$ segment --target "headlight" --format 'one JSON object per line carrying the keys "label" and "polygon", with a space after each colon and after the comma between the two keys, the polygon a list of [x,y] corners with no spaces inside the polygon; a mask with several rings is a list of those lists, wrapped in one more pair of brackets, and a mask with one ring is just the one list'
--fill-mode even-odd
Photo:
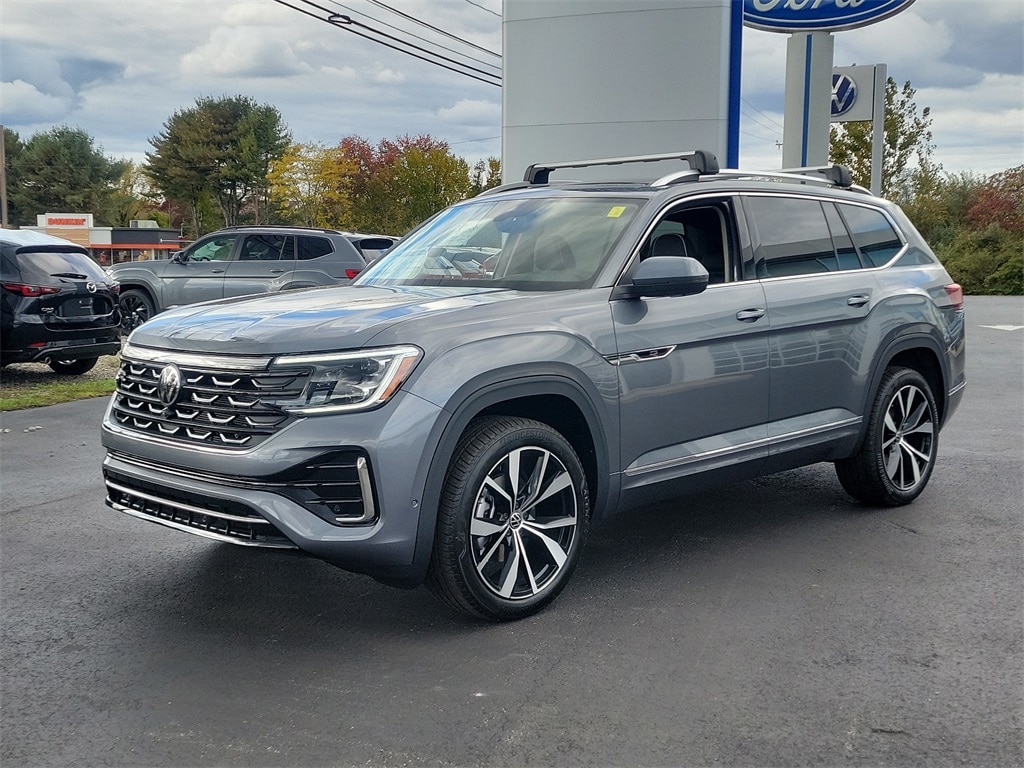
{"label": "headlight", "polygon": [[409,376],[422,354],[421,350],[412,346],[393,347],[332,354],[295,355],[278,357],[271,366],[270,371],[311,367],[312,373],[302,393],[291,399],[265,399],[264,403],[292,412],[306,414],[322,414],[365,409],[382,404],[391,398]]}

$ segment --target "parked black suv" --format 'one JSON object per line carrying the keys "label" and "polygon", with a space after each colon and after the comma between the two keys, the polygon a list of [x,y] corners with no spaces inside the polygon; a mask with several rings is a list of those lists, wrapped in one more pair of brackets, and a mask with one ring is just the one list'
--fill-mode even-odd
{"label": "parked black suv", "polygon": [[46,362],[56,373],[81,374],[93,368],[99,356],[117,354],[120,349],[120,317],[118,307],[118,286],[90,257],[86,249],[68,241],[29,230],[0,230],[0,306],[2,310],[2,365],[23,362]]}
{"label": "parked black suv", "polygon": [[667,159],[666,155],[532,166],[522,181],[451,206],[411,233],[349,286],[183,308],[159,316],[132,332],[103,427],[107,504],[129,515],[210,539],[253,547],[296,549],[397,586],[426,583],[441,599],[470,614],[502,620],[528,616],[560,593],[578,560],[589,526],[632,507],[725,483],[818,462],[834,462],[843,489],[866,506],[906,505],[923,492],[937,463],[940,430],[956,410],[966,387],[963,294],[899,207],[851,185],[849,172],[836,167],[791,173],[720,171],[712,154],[698,151],[672,155],[692,167],[649,182],[549,182],[552,170]]}
{"label": "parked black suv", "polygon": [[164,309],[215,299],[309,287],[349,283],[368,263],[393,244],[397,238],[321,229],[264,225],[228,227],[203,237],[168,260],[139,261],[115,265],[108,272],[121,284],[121,309],[126,333]]}

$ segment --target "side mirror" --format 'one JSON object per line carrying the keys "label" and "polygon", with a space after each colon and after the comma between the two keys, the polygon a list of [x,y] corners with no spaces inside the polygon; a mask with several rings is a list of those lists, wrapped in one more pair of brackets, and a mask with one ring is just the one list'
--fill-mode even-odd
{"label": "side mirror", "polygon": [[174,253],[171,257],[171,261],[174,263],[183,263],[187,262],[188,258],[186,251],[182,250]]}
{"label": "side mirror", "polygon": [[634,274],[630,283],[619,286],[613,291],[612,299],[636,299],[644,297],[681,296],[702,293],[709,283],[709,274],[704,266],[694,258],[679,256],[654,256],[641,261]]}

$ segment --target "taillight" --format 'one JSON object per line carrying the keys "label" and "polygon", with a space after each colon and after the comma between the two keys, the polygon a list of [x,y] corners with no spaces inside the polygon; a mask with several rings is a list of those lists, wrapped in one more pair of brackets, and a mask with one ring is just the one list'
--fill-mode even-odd
{"label": "taillight", "polygon": [[348,279],[353,279],[360,274],[361,270],[353,269],[346,269],[345,272]]}
{"label": "taillight", "polygon": [[964,299],[963,290],[960,284],[953,283],[945,286],[945,290],[952,303],[954,309],[958,310],[963,308]]}
{"label": "taillight", "polygon": [[107,288],[116,295],[119,294],[120,289],[120,285],[117,283],[113,283],[111,284],[107,284]]}
{"label": "taillight", "polygon": [[9,282],[2,284],[3,289],[24,297],[37,297],[43,295],[60,293],[60,287],[42,286],[38,286]]}

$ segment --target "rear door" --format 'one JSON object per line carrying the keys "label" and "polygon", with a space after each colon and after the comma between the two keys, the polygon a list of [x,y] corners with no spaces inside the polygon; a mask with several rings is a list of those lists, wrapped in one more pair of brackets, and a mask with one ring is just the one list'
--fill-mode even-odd
{"label": "rear door", "polygon": [[235,259],[228,264],[224,282],[224,297],[231,297],[280,290],[289,283],[295,262],[295,236],[276,233],[250,233],[243,236]]}
{"label": "rear door", "polygon": [[832,443],[858,435],[866,380],[873,346],[870,318],[879,293],[875,277],[864,265],[832,199],[763,194],[745,196],[757,271],[767,299],[770,324],[771,389],[769,413],[769,437],[774,455]]}

